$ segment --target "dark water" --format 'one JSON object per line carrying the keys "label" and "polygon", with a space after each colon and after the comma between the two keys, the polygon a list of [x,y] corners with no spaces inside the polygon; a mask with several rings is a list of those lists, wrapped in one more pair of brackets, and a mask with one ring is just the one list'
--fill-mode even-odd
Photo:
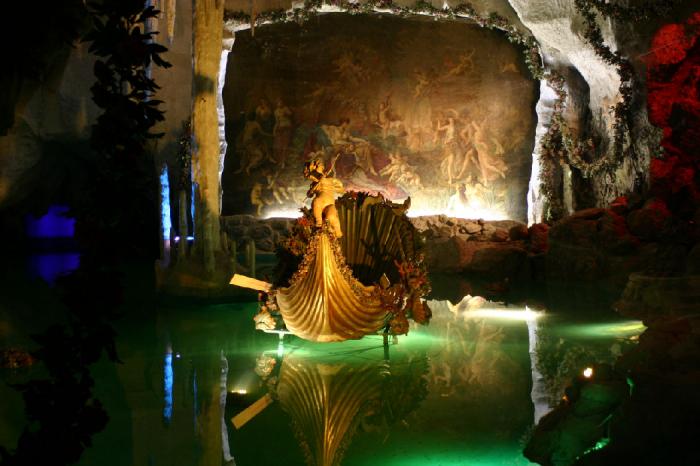
{"label": "dark water", "polygon": [[[594,362],[611,361],[631,344],[642,328],[638,322],[624,321],[605,309],[586,314],[532,309],[489,302],[480,303],[466,299],[455,306],[446,301],[431,301],[434,317],[429,327],[413,327],[408,335],[386,345],[380,335],[336,344],[317,344],[254,330],[252,318],[257,303],[214,305],[163,305],[150,317],[129,316],[117,322],[117,348],[122,364],[102,362],[93,369],[96,396],[103,402],[111,420],[104,431],[95,436],[80,465],[305,465],[513,465],[530,464],[520,453],[535,420],[559,397],[566,380]],[[13,446],[24,423],[20,396],[4,384],[0,389],[0,444]],[[5,383],[18,375],[6,370],[0,374]]]}

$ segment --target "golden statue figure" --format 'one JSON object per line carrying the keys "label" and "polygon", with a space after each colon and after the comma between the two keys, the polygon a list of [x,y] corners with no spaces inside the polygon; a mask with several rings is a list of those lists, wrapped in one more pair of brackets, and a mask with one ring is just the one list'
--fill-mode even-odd
{"label": "golden statue figure", "polygon": [[315,221],[315,227],[322,227],[325,220],[329,222],[336,238],[341,238],[343,234],[341,229],[337,211],[335,205],[335,195],[344,193],[344,188],[341,181],[328,175],[333,171],[333,166],[326,172],[323,160],[313,160],[305,164],[304,173],[304,177],[312,181],[311,185],[307,193],[307,197],[313,198],[312,205],[312,211]]}
{"label": "golden statue figure", "polygon": [[[419,251],[421,240],[406,214],[410,199],[400,205],[367,193],[344,193],[342,182],[332,176],[335,160],[328,171],[321,159],[305,163],[304,177],[312,182],[306,196],[312,198],[311,210],[302,208],[303,216],[297,220],[288,237],[279,244],[279,273],[272,284],[236,273],[230,284],[260,291],[260,313],[255,319],[256,327],[264,331],[285,331],[307,340],[327,342],[355,339],[383,330],[395,335],[408,333],[408,318],[424,324],[430,319],[430,311],[421,299],[430,289]],[[339,193],[345,194],[336,200]]]}

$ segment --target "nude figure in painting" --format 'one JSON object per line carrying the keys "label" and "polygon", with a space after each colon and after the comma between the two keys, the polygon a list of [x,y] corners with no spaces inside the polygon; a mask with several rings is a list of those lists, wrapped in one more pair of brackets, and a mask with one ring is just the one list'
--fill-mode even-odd
{"label": "nude figure in painting", "polygon": [[236,174],[244,172],[249,176],[252,170],[259,167],[265,159],[275,163],[276,162],[272,157],[267,148],[264,138],[271,135],[265,132],[258,121],[255,118],[254,114],[250,114],[246,122],[240,137],[242,149],[241,154],[241,160],[239,169],[234,172]]}
{"label": "nude figure in painting", "polygon": [[343,118],[338,126],[330,125],[322,125],[321,127],[327,136],[334,150],[347,154],[352,154],[355,159],[355,167],[353,171],[360,169],[369,175],[379,176],[378,175],[374,166],[371,144],[364,139],[352,136],[350,132],[350,120],[347,118]]}
{"label": "nude figure in painting", "polygon": [[483,184],[487,185],[489,180],[492,180],[498,176],[505,178],[505,173],[507,169],[502,160],[499,159],[493,160],[490,154],[489,146],[484,129],[485,120],[479,125],[474,121],[472,121],[473,132],[472,136],[474,145],[476,151],[482,177]]}
{"label": "nude figure in painting", "polygon": [[391,108],[390,95],[387,95],[386,99],[379,104],[379,108],[377,116],[377,125],[382,129],[382,138],[385,139],[388,137],[390,130],[395,130],[402,131],[403,123],[401,119],[392,114]]}
{"label": "nude figure in painting", "polygon": [[264,207],[270,204],[263,197],[263,184],[256,182],[253,186],[250,193],[250,200],[251,204],[255,207],[256,211],[256,216],[261,217]]}
{"label": "nude figure in painting", "polygon": [[464,153],[460,161],[461,163],[456,165],[459,167],[457,171],[456,179],[463,179],[463,177],[467,175],[470,164],[472,164],[477,168],[479,164],[473,142],[473,133],[472,126],[467,120],[461,120],[463,123],[463,129],[458,133],[462,142],[462,146],[465,148]]}
{"label": "nude figure in painting", "polygon": [[284,166],[286,162],[288,148],[292,137],[292,123],[291,119],[292,113],[290,108],[285,105],[283,101],[279,98],[274,113],[275,124],[273,130],[273,148],[275,156],[280,166]]}
{"label": "nude figure in painting", "polygon": [[456,111],[450,109],[445,117],[438,120],[433,143],[437,143],[440,134],[443,134],[443,159],[441,163],[441,170],[447,177],[448,185],[452,184],[454,178],[454,168],[456,156],[457,145],[455,141],[455,118],[449,114],[456,115]]}
{"label": "nude figure in painting", "polygon": [[313,160],[305,164],[304,173],[304,177],[312,181],[311,185],[307,193],[307,197],[312,197],[312,212],[314,216],[316,227],[322,227],[325,220],[329,222],[335,236],[339,238],[343,236],[335,204],[335,195],[344,193],[343,185],[341,181],[333,177],[328,176],[333,170],[332,166],[326,173],[323,161],[319,160]]}

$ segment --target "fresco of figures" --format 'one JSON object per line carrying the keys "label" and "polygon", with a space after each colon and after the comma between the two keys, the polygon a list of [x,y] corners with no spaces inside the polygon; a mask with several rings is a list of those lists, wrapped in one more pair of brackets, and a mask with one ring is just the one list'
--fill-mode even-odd
{"label": "fresco of figures", "polygon": [[535,123],[536,82],[529,79],[519,51],[500,34],[468,23],[440,22],[389,17],[328,14],[307,23],[266,26],[238,33],[229,59],[224,96],[228,148],[223,179],[223,214],[269,215],[294,212],[305,200],[307,187],[301,175],[305,161],[322,158],[348,189],[378,193],[398,202],[410,196],[414,213],[447,213],[455,215],[479,208],[499,212],[510,218],[524,219]]}

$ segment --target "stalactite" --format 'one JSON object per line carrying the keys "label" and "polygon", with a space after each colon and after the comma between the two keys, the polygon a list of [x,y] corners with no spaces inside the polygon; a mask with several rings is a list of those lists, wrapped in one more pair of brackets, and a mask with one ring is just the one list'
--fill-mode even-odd
{"label": "stalactite", "polygon": [[194,69],[194,100],[192,118],[193,150],[192,158],[193,176],[197,192],[195,236],[197,249],[201,254],[207,272],[213,273],[215,266],[215,255],[221,249],[219,218],[220,211],[219,178],[220,163],[219,132],[216,91],[217,92],[223,37],[223,22],[224,2],[220,0],[196,0],[194,4],[193,37]]}
{"label": "stalactite", "polygon": [[175,33],[176,9],[176,0],[160,0],[163,4],[163,9],[165,13],[166,29],[166,37],[168,45],[172,45]]}

